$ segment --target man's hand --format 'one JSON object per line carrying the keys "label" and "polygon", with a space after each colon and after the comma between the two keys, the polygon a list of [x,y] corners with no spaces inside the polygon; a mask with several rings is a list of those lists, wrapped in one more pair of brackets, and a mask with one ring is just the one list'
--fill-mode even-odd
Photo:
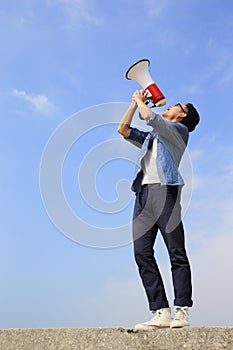
{"label": "man's hand", "polygon": [[146,101],[148,96],[148,92],[145,90],[136,90],[133,95],[132,98],[133,104],[134,102],[137,106],[139,110],[140,119],[143,119],[147,121],[151,118],[152,112],[150,108],[145,104],[145,100]]}
{"label": "man's hand", "polygon": [[139,101],[139,103],[142,102],[144,103],[147,99],[148,92],[144,90],[136,90],[133,95],[132,97],[132,101],[138,104]]}

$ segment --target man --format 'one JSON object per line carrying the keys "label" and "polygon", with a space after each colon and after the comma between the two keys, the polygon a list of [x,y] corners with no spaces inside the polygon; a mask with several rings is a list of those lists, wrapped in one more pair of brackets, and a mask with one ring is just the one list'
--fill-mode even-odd
{"label": "man", "polygon": [[[136,330],[148,330],[163,327],[175,328],[189,326],[188,315],[188,308],[193,305],[190,264],[185,249],[184,231],[181,216],[180,196],[183,180],[177,169],[188,142],[189,133],[194,130],[200,119],[198,113],[192,104],[177,104],[168,108],[160,115],[152,111],[145,103],[147,99],[147,92],[143,90],[137,90],[133,95],[131,104],[119,124],[118,131],[123,137],[141,149],[140,166],[132,185],[132,190],[136,192],[133,221],[134,254],[142,282],[148,299],[149,307],[153,314],[153,318],[147,322],[135,325]],[[154,256],[153,248],[158,230],[160,230],[167,249],[170,259],[174,292],[174,306],[175,312],[173,320],[160,272]],[[140,119],[144,119],[153,131],[147,132],[131,127],[132,119],[138,107]]]}

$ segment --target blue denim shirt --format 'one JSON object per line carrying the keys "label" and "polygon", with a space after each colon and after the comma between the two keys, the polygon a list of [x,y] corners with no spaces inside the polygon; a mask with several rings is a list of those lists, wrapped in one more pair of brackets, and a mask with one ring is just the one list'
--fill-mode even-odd
{"label": "blue denim shirt", "polygon": [[141,167],[141,162],[147,151],[152,145],[154,139],[156,136],[158,142],[157,149],[156,166],[157,164],[158,173],[161,185],[184,185],[184,182],[178,170],[179,164],[188,142],[189,133],[187,127],[183,124],[176,122],[172,122],[165,119],[160,115],[153,112],[151,119],[146,123],[154,129],[151,132],[138,130],[137,128],[130,128],[129,134],[125,139],[141,149],[140,155],[135,177],[132,186],[132,190],[135,192],[141,192],[141,185],[143,174]]}

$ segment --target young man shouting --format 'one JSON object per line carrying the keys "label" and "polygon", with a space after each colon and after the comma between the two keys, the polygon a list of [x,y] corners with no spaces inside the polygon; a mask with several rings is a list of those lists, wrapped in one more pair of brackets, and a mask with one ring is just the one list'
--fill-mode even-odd
{"label": "young man shouting", "polygon": [[[132,185],[132,189],[136,194],[133,218],[134,256],[147,297],[150,309],[153,314],[153,318],[147,322],[135,325],[136,330],[145,330],[166,327],[175,328],[189,326],[188,315],[188,308],[192,306],[192,290],[190,266],[185,247],[184,231],[181,216],[180,198],[183,180],[178,170],[179,164],[188,142],[189,133],[193,131],[200,120],[199,115],[192,103],[172,105],[160,115],[152,111],[145,103],[147,99],[147,92],[143,90],[136,90],[132,97],[132,102],[119,124],[118,131],[124,138],[141,149],[139,169]],[[158,230],[160,231],[169,254],[174,292],[174,304],[175,314],[172,320],[171,312],[160,272],[154,256],[154,246]],[[153,131],[142,131],[130,126],[137,108],[141,119],[144,119]]]}

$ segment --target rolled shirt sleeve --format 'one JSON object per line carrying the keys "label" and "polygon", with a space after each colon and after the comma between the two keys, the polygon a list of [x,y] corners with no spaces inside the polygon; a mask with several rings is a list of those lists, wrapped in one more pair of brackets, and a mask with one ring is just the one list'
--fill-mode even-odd
{"label": "rolled shirt sleeve", "polygon": [[142,131],[135,128],[130,127],[130,131],[127,137],[123,138],[126,140],[130,142],[136,146],[140,148],[141,148],[145,140],[150,133],[148,132]]}

